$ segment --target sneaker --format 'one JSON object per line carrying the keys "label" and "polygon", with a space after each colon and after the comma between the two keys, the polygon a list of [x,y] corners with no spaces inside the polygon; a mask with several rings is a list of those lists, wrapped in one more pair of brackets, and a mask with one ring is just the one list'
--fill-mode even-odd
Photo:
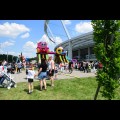
{"label": "sneaker", "polygon": [[33,92],[33,90],[30,91]]}
{"label": "sneaker", "polygon": [[29,92],[26,94],[31,94],[33,92]]}
{"label": "sneaker", "polygon": [[43,89],[46,91],[48,89]]}
{"label": "sneaker", "polygon": [[42,91],[42,89],[39,90]]}
{"label": "sneaker", "polygon": [[54,87],[54,84],[50,85],[53,87]]}

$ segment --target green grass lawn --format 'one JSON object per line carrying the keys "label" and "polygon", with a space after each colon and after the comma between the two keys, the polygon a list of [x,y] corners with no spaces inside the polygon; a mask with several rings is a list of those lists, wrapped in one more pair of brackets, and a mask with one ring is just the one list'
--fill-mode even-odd
{"label": "green grass lawn", "polygon": [[[97,86],[96,78],[95,77],[91,77],[89,78],[79,78],[60,80],[55,80],[55,86],[53,87],[50,86],[50,82],[51,81],[47,80],[47,91],[42,91],[38,90],[40,89],[39,85],[39,81],[34,82],[34,90],[32,94],[27,94],[28,90],[28,86],[27,82],[22,83],[18,83],[16,88],[12,88],[9,90],[5,88],[0,88],[0,100],[93,100],[94,98],[95,93]],[[120,89],[119,87],[116,91],[116,95],[115,100],[119,100],[120,98]],[[100,91],[97,100],[104,100],[106,99],[102,97]]]}

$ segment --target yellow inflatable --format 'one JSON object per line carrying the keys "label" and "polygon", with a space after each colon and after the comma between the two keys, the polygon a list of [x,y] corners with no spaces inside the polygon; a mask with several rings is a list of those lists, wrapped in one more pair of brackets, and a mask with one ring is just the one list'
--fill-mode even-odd
{"label": "yellow inflatable", "polygon": [[38,47],[37,49],[37,53],[40,53],[40,49]]}
{"label": "yellow inflatable", "polygon": [[62,49],[61,48],[57,48],[56,51],[57,54],[61,54],[62,53]]}

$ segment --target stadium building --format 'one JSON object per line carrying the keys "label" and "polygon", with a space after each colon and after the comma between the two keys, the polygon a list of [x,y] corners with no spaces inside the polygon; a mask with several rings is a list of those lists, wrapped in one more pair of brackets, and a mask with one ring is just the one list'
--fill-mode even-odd
{"label": "stadium building", "polygon": [[63,47],[64,50],[67,51],[67,56],[69,51],[70,51],[72,59],[78,59],[79,61],[83,60],[88,61],[96,61],[96,56],[95,58],[94,50],[93,50],[95,42],[93,40],[93,32],[90,32],[83,34],[79,36],[72,38],[71,39],[61,43],[56,46],[54,50],[56,50],[56,48],[61,47],[59,46]]}

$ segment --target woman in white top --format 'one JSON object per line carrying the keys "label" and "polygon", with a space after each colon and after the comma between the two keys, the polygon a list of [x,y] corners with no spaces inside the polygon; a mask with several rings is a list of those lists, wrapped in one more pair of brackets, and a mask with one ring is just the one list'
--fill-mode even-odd
{"label": "woman in white top", "polygon": [[55,67],[54,60],[52,60],[52,56],[50,56],[48,61],[48,65],[49,75],[51,82],[51,86],[54,86],[54,77],[53,79],[54,75],[54,71]]}

